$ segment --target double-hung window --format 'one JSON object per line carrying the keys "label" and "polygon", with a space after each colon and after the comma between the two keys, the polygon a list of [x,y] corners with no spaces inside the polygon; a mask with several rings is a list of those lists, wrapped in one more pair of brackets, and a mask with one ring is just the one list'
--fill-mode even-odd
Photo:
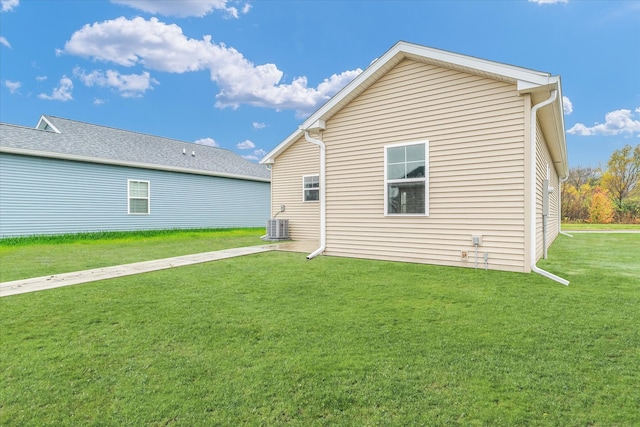
{"label": "double-hung window", "polygon": [[428,215],[428,141],[389,145],[385,147],[385,215]]}
{"label": "double-hung window", "polygon": [[128,180],[128,210],[129,214],[150,214],[150,185],[149,181]]}
{"label": "double-hung window", "polygon": [[319,185],[320,187],[319,179],[319,175],[313,175],[309,176],[303,176],[303,202],[312,201],[319,201]]}

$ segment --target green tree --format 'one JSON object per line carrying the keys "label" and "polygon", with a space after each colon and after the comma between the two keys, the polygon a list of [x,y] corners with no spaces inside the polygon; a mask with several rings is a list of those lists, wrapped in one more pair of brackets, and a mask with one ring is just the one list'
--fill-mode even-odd
{"label": "green tree", "polygon": [[629,145],[627,145],[619,150],[615,150],[612,154],[608,162],[608,168],[602,179],[602,184],[608,191],[618,207],[623,207],[625,199],[629,197],[634,191],[640,180],[640,145],[636,145],[634,149]]}

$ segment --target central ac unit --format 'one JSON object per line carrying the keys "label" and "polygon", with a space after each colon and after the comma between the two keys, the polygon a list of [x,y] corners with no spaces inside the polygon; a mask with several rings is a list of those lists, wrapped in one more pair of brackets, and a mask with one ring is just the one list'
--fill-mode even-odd
{"label": "central ac unit", "polygon": [[267,223],[267,229],[266,238],[269,240],[289,240],[289,219],[269,219]]}

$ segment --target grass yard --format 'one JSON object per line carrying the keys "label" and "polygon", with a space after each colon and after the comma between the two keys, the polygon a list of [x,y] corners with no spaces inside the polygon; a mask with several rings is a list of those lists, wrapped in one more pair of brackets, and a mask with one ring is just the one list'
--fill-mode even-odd
{"label": "grass yard", "polygon": [[37,277],[149,260],[261,244],[259,237],[265,229],[210,229],[91,233],[72,235],[38,236],[0,239],[0,282]]}
{"label": "grass yard", "polygon": [[240,425],[640,425],[640,236],[636,234],[580,234],[573,238],[560,236],[539,266],[572,280],[568,288],[537,275],[325,257],[307,261],[303,254],[273,252],[34,293],[0,298],[0,426],[143,425],[155,426]]}
{"label": "grass yard", "polygon": [[601,224],[579,223],[563,223],[561,227],[562,231],[599,231],[622,230],[629,230],[640,231],[640,224]]}

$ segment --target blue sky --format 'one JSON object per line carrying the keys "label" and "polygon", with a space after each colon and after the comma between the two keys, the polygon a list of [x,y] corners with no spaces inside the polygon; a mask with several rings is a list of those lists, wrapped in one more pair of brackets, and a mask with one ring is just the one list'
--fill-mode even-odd
{"label": "blue sky", "polygon": [[532,0],[466,1],[348,1],[114,0],[110,1],[0,0],[0,121],[34,127],[41,114],[45,114],[226,148],[255,161],[292,133],[305,118],[399,40],[547,72],[562,78],[570,166],[604,166],[613,150],[640,143],[640,1]]}

